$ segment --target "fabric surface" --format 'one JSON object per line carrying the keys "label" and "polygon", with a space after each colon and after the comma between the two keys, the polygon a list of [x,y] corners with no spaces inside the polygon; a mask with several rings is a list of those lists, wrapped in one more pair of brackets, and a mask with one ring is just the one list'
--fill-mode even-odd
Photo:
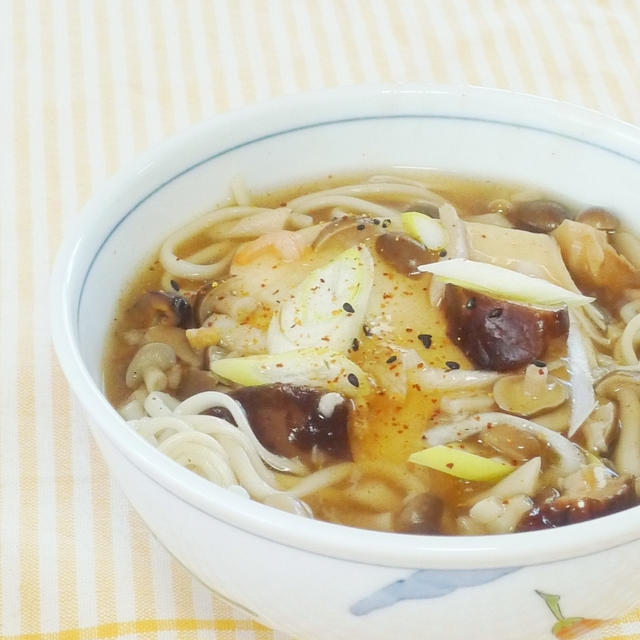
{"label": "fabric surface", "polygon": [[[482,85],[527,92],[584,105],[640,125],[640,0],[0,0],[0,355],[0,636],[10,640],[86,640],[110,638],[262,640],[286,640],[288,636],[265,628],[216,598],[177,564],[153,538],[110,479],[56,361],[49,338],[49,273],[60,240],[92,193],[112,174],[149,145],[206,117],[277,95],[324,87],[367,82],[429,82]],[[598,633],[606,639],[640,638],[640,608]]]}

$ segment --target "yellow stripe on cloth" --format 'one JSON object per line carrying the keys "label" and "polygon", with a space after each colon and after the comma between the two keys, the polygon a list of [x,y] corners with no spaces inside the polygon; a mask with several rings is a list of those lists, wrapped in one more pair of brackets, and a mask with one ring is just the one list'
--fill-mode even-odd
{"label": "yellow stripe on cloth", "polygon": [[93,627],[69,629],[46,633],[31,633],[9,636],[3,636],[3,640],[102,640],[119,637],[131,634],[152,634],[168,631],[183,632],[210,631],[251,631],[255,633],[256,640],[265,640],[273,638],[273,632],[259,623],[249,619],[222,618],[216,619],[183,619],[152,619],[113,623],[106,623]]}

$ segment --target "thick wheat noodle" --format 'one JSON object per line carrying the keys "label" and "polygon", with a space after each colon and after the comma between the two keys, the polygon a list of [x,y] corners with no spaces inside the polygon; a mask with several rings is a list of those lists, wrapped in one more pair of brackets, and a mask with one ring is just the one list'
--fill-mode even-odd
{"label": "thick wheat noodle", "polygon": [[[275,493],[281,493],[298,498],[344,479],[353,467],[351,463],[338,464],[315,472],[303,478],[289,490],[283,491],[278,488],[275,476],[263,463],[252,440],[235,426],[216,416],[168,413],[160,408],[164,394],[156,394],[154,411],[158,417],[148,417],[131,421],[132,427],[146,439],[155,443],[161,451],[182,465],[198,469],[205,476],[217,484],[227,487],[238,483],[256,499],[261,500]],[[231,411],[228,402],[226,408]],[[163,437],[168,432],[174,432]]]}
{"label": "thick wheat noodle", "polygon": [[337,483],[346,478],[353,468],[353,463],[347,462],[333,465],[319,470],[299,480],[296,485],[285,492],[295,497],[302,497],[318,490],[324,487]]}
{"label": "thick wheat noodle", "polygon": [[444,396],[441,401],[441,410],[446,413],[452,415],[467,415],[471,413],[476,413],[489,410],[494,406],[493,398],[487,395],[471,395],[467,396],[455,397]]}
{"label": "thick wheat noodle", "polygon": [[158,448],[168,456],[186,466],[192,465],[198,467],[198,460],[205,460],[209,462],[219,475],[220,480],[216,483],[225,486],[237,483],[233,467],[228,463],[229,457],[227,450],[216,439],[193,430],[187,430],[174,434],[159,444]]}
{"label": "thick wheat noodle", "polygon": [[457,369],[447,370],[426,365],[421,368],[412,369],[408,373],[413,381],[417,382],[421,387],[426,388],[445,390],[450,390],[479,387],[478,388],[490,386],[502,375],[493,371]]}
{"label": "thick wheat noodle", "polygon": [[246,450],[252,465],[259,475],[267,482],[274,483],[274,475],[270,468],[265,465],[251,439],[249,438],[235,426],[223,419],[214,416],[204,415],[190,415],[183,418],[193,429],[216,438],[222,437],[235,442]]}
{"label": "thick wheat noodle", "polygon": [[[175,458],[178,452],[175,448],[176,444],[181,441],[194,442],[204,445],[211,443],[210,448],[216,448],[220,454],[219,447],[223,444],[222,450],[227,450],[230,445],[239,446],[247,452],[248,461],[256,473],[265,482],[275,486],[275,477],[272,471],[266,467],[252,443],[237,427],[220,418],[206,415],[196,415],[176,417],[172,414],[154,418],[143,418],[131,422],[137,432],[150,441],[160,445],[167,454]],[[187,434],[182,439],[174,438],[177,433]],[[175,447],[170,451],[166,450],[168,446]],[[169,445],[163,444],[171,439]],[[163,435],[172,431],[169,436]]]}
{"label": "thick wheat noodle", "polygon": [[374,198],[380,200],[390,200],[413,201],[418,200],[429,201],[438,206],[444,203],[445,199],[422,186],[397,183],[367,182],[359,184],[342,186],[319,191],[295,198],[287,203],[293,210],[309,210],[306,202],[319,198],[333,196],[355,196],[361,198]]}
{"label": "thick wheat noodle", "polygon": [[640,311],[640,298],[636,298],[628,302],[620,308],[619,314],[623,322],[627,323],[631,321]]}
{"label": "thick wheat noodle", "polygon": [[301,475],[305,474],[307,470],[305,466],[297,460],[289,459],[270,452],[260,443],[253,432],[241,405],[228,395],[220,392],[212,391],[206,391],[187,398],[173,411],[177,415],[197,415],[213,408],[224,408],[231,414],[237,426],[250,440],[262,459],[275,469]]}
{"label": "thick wheat noodle", "polygon": [[248,206],[231,206],[211,211],[177,230],[166,239],[160,250],[159,259],[164,269],[169,273],[177,277],[181,277],[193,280],[206,280],[215,278],[223,272],[229,262],[228,257],[209,265],[202,265],[179,258],[176,254],[177,247],[190,238],[220,223],[258,213],[272,210],[267,208]]}
{"label": "thick wheat noodle", "polygon": [[574,315],[580,326],[584,334],[591,340],[600,346],[604,348],[610,347],[611,343],[610,339],[602,335],[597,325],[593,321],[591,317],[581,308],[577,309],[574,309]]}
{"label": "thick wheat noodle", "polygon": [[607,328],[607,323],[605,318],[602,312],[592,303],[585,305],[582,308],[585,314],[602,332],[606,332]]}
{"label": "thick wheat noodle", "polygon": [[294,210],[297,213],[305,213],[338,207],[343,208],[354,213],[370,217],[397,220],[400,214],[395,210],[357,197],[342,195],[317,195],[296,206]]}
{"label": "thick wheat noodle", "polygon": [[640,333],[640,312],[628,322],[618,342],[622,363],[626,365],[633,365],[638,364],[639,360],[635,350],[635,343],[639,333]]}
{"label": "thick wheat noodle", "polygon": [[[468,258],[468,245],[465,226],[463,221],[459,217],[455,208],[449,203],[445,202],[439,208],[440,221],[446,232],[448,237],[448,242],[446,246],[446,256],[441,259],[446,260],[456,258]],[[445,289],[445,284],[432,276],[429,291],[429,297],[431,304],[435,307],[439,306],[444,297]]]}
{"label": "thick wheat noodle", "polygon": [[166,416],[152,418],[147,416],[130,422],[135,425],[135,430],[143,437],[147,440],[157,445],[162,440],[169,436],[163,437],[163,433],[172,432],[168,435],[192,429],[190,425],[183,420],[170,415]]}
{"label": "thick wheat noodle", "polygon": [[152,392],[154,393],[149,393],[143,401],[144,408],[148,416],[153,417],[168,417],[173,415],[173,410],[181,403],[176,399],[167,393],[161,392]]}

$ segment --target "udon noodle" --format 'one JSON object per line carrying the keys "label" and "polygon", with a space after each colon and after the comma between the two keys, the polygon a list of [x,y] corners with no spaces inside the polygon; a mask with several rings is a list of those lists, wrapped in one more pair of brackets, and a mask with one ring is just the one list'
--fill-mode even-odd
{"label": "udon noodle", "polygon": [[329,178],[321,185],[305,185],[255,197],[239,179],[232,183],[230,201],[172,232],[123,296],[105,353],[106,394],[132,428],[174,461],[222,487],[251,499],[304,516],[360,527],[417,534],[492,534],[566,525],[635,506],[640,468],[640,241],[608,210],[588,204],[567,203],[520,186],[412,172]]}

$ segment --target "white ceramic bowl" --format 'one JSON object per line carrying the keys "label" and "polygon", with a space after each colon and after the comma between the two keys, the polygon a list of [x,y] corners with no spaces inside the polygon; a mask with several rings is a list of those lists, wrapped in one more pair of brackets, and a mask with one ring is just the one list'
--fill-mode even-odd
{"label": "white ceramic bowl", "polygon": [[77,226],[60,251],[51,286],[55,296],[53,334],[58,356],[70,383],[85,408],[94,435],[111,470],[135,508],[164,545],[205,584],[269,624],[305,640],[375,640],[427,638],[431,640],[532,640],[552,637],[553,616],[535,590],[559,596],[565,615],[608,619],[635,605],[640,591],[640,507],[560,529],[500,536],[460,537],[411,536],[359,530],[300,518],[247,500],[215,486],[170,461],[131,431],[101,394],[101,361],[104,339],[120,291],[137,266],[171,230],[227,197],[230,180],[239,174],[255,190],[335,172],[394,166],[416,166],[532,184],[580,201],[610,206],[632,226],[640,209],[640,133],[637,129],[587,111],[546,100],[489,90],[416,87],[359,87],[291,97],[218,117],[164,143],[117,176],[90,202]]}

